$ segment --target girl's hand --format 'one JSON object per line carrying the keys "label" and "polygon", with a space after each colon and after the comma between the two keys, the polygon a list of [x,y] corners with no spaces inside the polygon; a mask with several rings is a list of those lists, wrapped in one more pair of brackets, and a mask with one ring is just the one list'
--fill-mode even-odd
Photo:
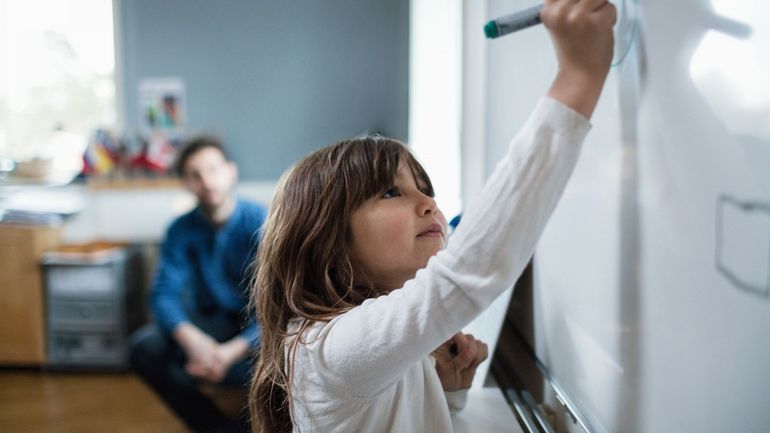
{"label": "girl's hand", "polygon": [[599,96],[611,64],[613,52],[613,26],[616,20],[616,8],[606,0],[546,0],[540,15],[543,23],[548,30],[556,52],[559,67],[557,76],[549,92],[550,96],[575,109],[586,117],[590,118]]}
{"label": "girl's hand", "polygon": [[451,392],[470,388],[478,365],[488,357],[488,348],[486,344],[468,334],[457,333],[448,341],[444,343],[431,353],[436,361],[436,369],[444,391]]}

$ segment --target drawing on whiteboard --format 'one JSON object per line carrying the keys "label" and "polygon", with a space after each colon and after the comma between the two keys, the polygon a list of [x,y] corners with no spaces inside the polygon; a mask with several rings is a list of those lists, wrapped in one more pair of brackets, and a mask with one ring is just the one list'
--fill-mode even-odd
{"label": "drawing on whiteboard", "polygon": [[716,216],[716,258],[715,263],[718,270],[726,279],[739,288],[761,296],[770,297],[770,203],[763,203],[742,201],[726,195],[721,195],[717,201]]}

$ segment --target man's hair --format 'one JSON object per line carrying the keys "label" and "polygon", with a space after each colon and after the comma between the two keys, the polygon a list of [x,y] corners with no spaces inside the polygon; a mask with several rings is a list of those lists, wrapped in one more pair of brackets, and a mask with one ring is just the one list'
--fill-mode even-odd
{"label": "man's hair", "polygon": [[187,161],[196,153],[206,148],[213,148],[218,150],[224,156],[225,160],[230,161],[228,154],[218,137],[207,135],[200,135],[188,140],[179,151],[174,167],[176,173],[179,178],[184,177],[184,171]]}

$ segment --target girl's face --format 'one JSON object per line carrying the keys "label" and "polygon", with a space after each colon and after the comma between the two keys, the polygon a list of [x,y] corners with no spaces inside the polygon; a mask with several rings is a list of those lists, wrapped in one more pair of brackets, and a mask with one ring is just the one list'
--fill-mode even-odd
{"label": "girl's face", "polygon": [[447,224],[445,217],[437,207],[434,199],[424,193],[425,185],[420,181],[416,180],[408,166],[401,162],[394,180],[394,185],[383,194],[374,196],[365,202],[351,214],[350,227],[352,236],[351,247],[353,261],[356,265],[361,266],[372,284],[379,289],[392,290],[402,287],[406,281],[413,278],[418,270],[425,267],[429,259],[444,247],[446,242]]}

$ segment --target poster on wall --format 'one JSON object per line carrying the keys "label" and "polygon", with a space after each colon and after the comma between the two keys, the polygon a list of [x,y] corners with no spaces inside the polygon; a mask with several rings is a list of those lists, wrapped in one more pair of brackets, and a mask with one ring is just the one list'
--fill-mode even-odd
{"label": "poster on wall", "polygon": [[185,88],[183,79],[179,77],[164,77],[160,78],[144,78],[140,80],[139,87],[140,124],[143,131],[149,133],[162,131],[172,135],[181,133],[185,125],[186,118],[185,101]]}
{"label": "poster on wall", "polygon": [[141,149],[131,165],[156,173],[166,173],[172,166],[175,159],[176,150],[180,145],[186,126],[186,100],[184,80],[180,77],[148,77],[140,80],[138,88],[138,97],[140,113],[139,121]]}

